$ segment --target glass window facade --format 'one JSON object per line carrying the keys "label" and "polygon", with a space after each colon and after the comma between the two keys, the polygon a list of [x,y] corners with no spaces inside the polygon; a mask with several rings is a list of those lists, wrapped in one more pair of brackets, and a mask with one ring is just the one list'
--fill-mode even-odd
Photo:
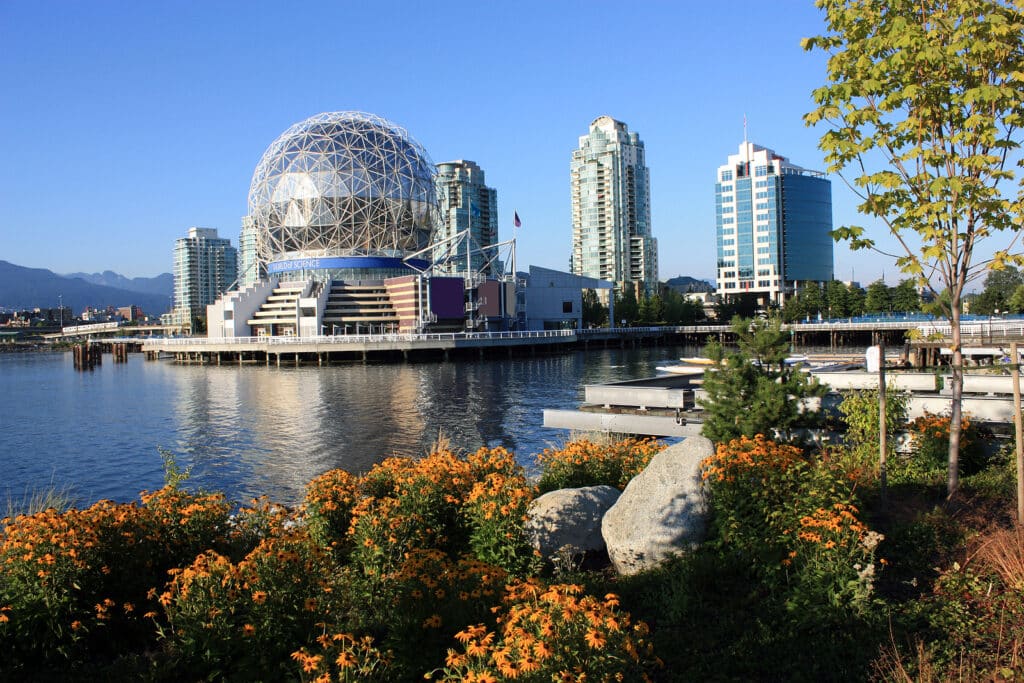
{"label": "glass window facade", "polygon": [[784,229],[783,233],[785,266],[784,276],[787,281],[827,281],[833,279],[834,272],[833,259],[833,240],[829,234],[832,226],[831,185],[827,179],[806,175],[788,174],[781,176],[782,186]]}
{"label": "glass window facade", "polygon": [[795,283],[806,281],[828,282],[833,276],[833,258],[831,232],[831,184],[822,174],[797,167],[771,150],[744,141],[739,154],[730,156],[728,165],[719,168],[715,190],[717,263],[719,288],[734,294],[756,294],[764,302],[782,303],[785,297],[793,292]]}

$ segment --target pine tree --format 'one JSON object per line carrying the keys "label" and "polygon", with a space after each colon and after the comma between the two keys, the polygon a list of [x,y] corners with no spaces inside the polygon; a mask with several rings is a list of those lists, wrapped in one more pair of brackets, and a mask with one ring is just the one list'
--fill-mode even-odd
{"label": "pine tree", "polygon": [[705,350],[707,357],[715,361],[715,366],[704,375],[705,398],[699,402],[705,411],[702,434],[715,442],[722,443],[742,435],[750,437],[760,434],[790,439],[794,427],[815,422],[816,415],[801,413],[802,399],[825,394],[825,389],[816,380],[785,363],[789,345],[787,333],[781,330],[781,320],[777,317],[766,320],[735,318],[731,324],[739,345],[738,351],[727,352],[717,341],[709,344]]}

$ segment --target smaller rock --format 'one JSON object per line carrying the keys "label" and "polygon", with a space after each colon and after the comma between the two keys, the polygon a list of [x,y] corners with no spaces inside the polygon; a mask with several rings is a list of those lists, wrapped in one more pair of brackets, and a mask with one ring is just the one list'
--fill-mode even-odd
{"label": "smaller rock", "polygon": [[599,551],[605,547],[601,531],[601,521],[605,513],[617,500],[620,494],[619,490],[611,486],[601,485],[572,489],[561,489],[544,494],[533,501],[528,509],[525,531],[532,545],[548,561],[560,552],[583,553]]}

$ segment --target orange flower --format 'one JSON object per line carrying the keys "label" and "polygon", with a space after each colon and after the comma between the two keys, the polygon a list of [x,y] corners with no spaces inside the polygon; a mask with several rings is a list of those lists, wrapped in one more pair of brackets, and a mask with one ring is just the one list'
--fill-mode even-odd
{"label": "orange flower", "polygon": [[606,640],[603,635],[594,629],[588,629],[585,635],[585,640],[588,646],[594,649],[600,649],[604,647],[606,643]]}

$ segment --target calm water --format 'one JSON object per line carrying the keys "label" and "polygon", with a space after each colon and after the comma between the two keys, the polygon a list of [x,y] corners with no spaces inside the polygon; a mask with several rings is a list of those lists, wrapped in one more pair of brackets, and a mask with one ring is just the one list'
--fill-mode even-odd
{"label": "calm water", "polygon": [[655,365],[696,351],[681,346],[625,350],[613,349],[526,358],[399,364],[355,364],[326,367],[190,366],[148,361],[134,353],[127,364],[114,364],[108,354],[102,366],[91,372],[74,372],[71,354],[0,353],[0,511],[8,499],[20,500],[33,489],[69,486],[80,505],[104,498],[126,502],[163,484],[161,448],[174,452],[181,466],[193,466],[191,485],[223,491],[233,500],[244,501],[263,494],[280,503],[297,502],[308,480],[334,466],[360,473],[388,455],[421,455],[442,431],[458,447],[471,451],[483,445],[507,447],[528,467],[542,448],[565,441],[566,432],[543,428],[543,408],[574,408],[582,401],[584,384],[655,375]]}

